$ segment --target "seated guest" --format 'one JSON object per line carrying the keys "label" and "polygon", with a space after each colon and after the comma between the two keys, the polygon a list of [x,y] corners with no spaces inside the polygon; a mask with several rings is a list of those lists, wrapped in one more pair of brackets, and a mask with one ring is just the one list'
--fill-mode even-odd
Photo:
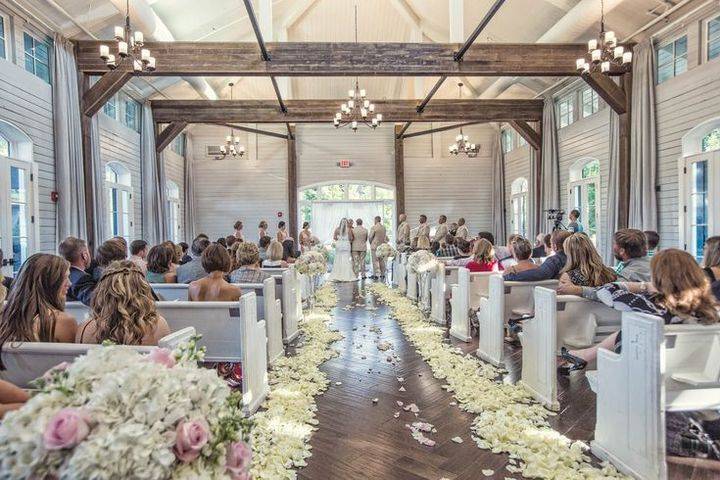
{"label": "seated guest", "polygon": [[263,261],[267,259],[267,250],[272,240],[271,237],[266,235],[267,236],[260,237],[258,245],[260,260]]}
{"label": "seated guest", "polygon": [[452,222],[448,227],[448,233],[452,235],[453,237],[457,236],[457,233],[459,226],[457,222]]}
{"label": "seated guest", "polygon": [[210,244],[209,239],[205,236],[197,236],[193,242],[190,251],[192,256],[192,260],[182,265],[177,268],[177,283],[186,283],[186,284],[204,277],[206,273],[202,266],[201,257],[203,252]]}
{"label": "seated guest", "polygon": [[125,260],[127,255],[127,246],[125,240],[120,241],[120,237],[115,237],[102,243],[98,248],[95,255],[96,266],[93,268],[92,273],[94,279],[97,282],[102,275],[102,273],[107,266],[114,261],[121,260]]}
{"label": "seated guest", "polygon": [[230,235],[225,238],[225,245],[229,250],[236,242],[243,241],[238,239],[234,236]]}
{"label": "seated guest", "polygon": [[177,279],[177,273],[172,268],[174,256],[174,250],[163,244],[151,248],[147,257],[147,271],[146,275],[148,283],[176,283]]}
{"label": "seated guest", "polygon": [[552,249],[550,244],[551,240],[551,234],[541,234],[536,235],[536,243],[533,249],[532,258],[543,258],[549,256],[551,253]]}
{"label": "seated guest", "polygon": [[466,265],[470,272],[488,272],[497,270],[497,263],[495,256],[494,248],[487,239],[480,239],[475,244],[475,248],[474,253],[470,260]]}
{"label": "seated guest", "polygon": [[[87,343],[98,344],[108,340],[120,345],[156,345],[160,339],[170,333],[170,329],[165,319],[158,314],[150,286],[142,272],[133,262],[123,260],[114,262],[106,268],[97,286],[88,318],[77,330],[77,343]],[[168,246],[158,245],[151,249],[148,255],[148,268],[152,265],[153,250],[159,249],[165,253],[169,263],[172,254]]]}
{"label": "seated guest", "polygon": [[[690,254],[678,249],[667,249],[656,253],[651,262],[651,282],[627,283],[609,283],[598,290],[598,298],[607,305],[621,311],[634,311],[660,317],[667,324],[676,324],[681,323],[710,325],[720,321],[719,304],[711,292],[707,277]],[[620,343],[620,331],[609,336],[597,345],[585,349],[568,351],[562,348],[562,356],[567,362],[558,368],[560,374],[567,374],[572,371],[585,369],[587,363],[596,359],[598,349],[602,348],[619,351]]]}
{"label": "seated guest", "polygon": [[436,240],[432,240],[430,244],[430,250],[433,254],[437,255],[440,250],[441,246],[440,242]]}
{"label": "seated guest", "polygon": [[450,257],[454,258],[460,253],[456,245],[455,236],[449,233],[445,236],[445,246],[437,251],[436,255],[439,257]]}
{"label": "seated guest", "polygon": [[238,301],[242,293],[240,288],[229,283],[225,279],[226,274],[230,272],[232,262],[228,250],[217,243],[206,248],[203,253],[201,258],[202,264],[208,276],[190,283],[188,291],[188,296],[190,301]]}
{"label": "seated guest", "polygon": [[281,268],[285,268],[288,266],[287,262],[283,261],[283,247],[281,243],[276,240],[272,240],[268,247],[267,254],[268,258],[262,262],[262,267]]}
{"label": "seated guest", "polygon": [[68,237],[58,246],[58,252],[70,265],[70,279],[71,285],[67,293],[67,301],[79,301],[86,305],[90,305],[93,292],[96,286],[97,282],[86,270],[90,267],[91,261],[91,256],[89,250],[85,241],[74,237]]}
{"label": "seated guest", "polygon": [[554,279],[558,279],[567,259],[563,249],[563,243],[571,234],[569,231],[557,230],[551,234],[551,243],[554,254],[548,257],[539,268],[517,273],[511,266],[504,274],[505,281],[538,281]]}
{"label": "seated guest", "polygon": [[223,246],[223,247],[227,247],[226,238],[224,237],[219,237],[215,243],[217,243]]}
{"label": "seated guest", "polygon": [[617,231],[613,237],[613,252],[614,256],[619,262],[615,269],[619,281],[630,282],[650,281],[650,260],[647,256],[647,244],[645,235],[642,231],[634,229],[622,229]]}
{"label": "seated guest", "polygon": [[660,240],[659,234],[656,231],[648,230],[643,232],[645,235],[647,243],[647,256],[652,257],[656,253]]}
{"label": "seated guest", "polygon": [[423,235],[415,238],[416,246],[415,244],[415,249],[418,250],[431,250],[431,246],[429,238],[425,235]]}
{"label": "seated guest", "polygon": [[[7,342],[53,342],[74,343],[77,325],[76,320],[64,311],[67,292],[71,285],[69,277],[69,265],[67,261],[58,256],[49,254],[34,254],[25,261],[19,272],[0,317],[0,349]],[[4,369],[1,361],[0,369]]]}
{"label": "seated guest", "polygon": [[720,236],[712,236],[707,239],[705,244],[703,256],[704,258],[704,266],[703,270],[711,283],[711,289],[716,298],[720,300]]}
{"label": "seated guest", "polygon": [[9,382],[0,379],[0,419],[2,419],[7,412],[19,409],[30,397],[26,391],[16,386]]}
{"label": "seated guest", "polygon": [[567,258],[566,264],[562,271],[558,288],[558,294],[567,294],[582,295],[582,287],[599,287],[615,281],[617,277],[612,269],[604,265],[600,256],[588,236],[581,233],[571,235],[565,240],[563,249]]}
{"label": "seated guest", "polygon": [[529,240],[523,237],[518,235],[514,239],[510,245],[511,252],[516,263],[512,268],[515,273],[521,273],[527,271],[538,269],[538,265],[532,261],[531,257],[532,251],[532,246]]}
{"label": "seated guest", "polygon": [[576,209],[572,209],[569,214],[569,218],[570,222],[568,224],[567,229],[572,233],[580,233],[584,231],[584,228],[582,224],[579,220],[580,218],[580,211]]}
{"label": "seated guest", "polygon": [[229,271],[234,271],[237,267],[236,259],[237,253],[237,251],[241,245],[246,242],[235,242],[231,247],[227,249],[229,255],[231,260],[231,267]]}
{"label": "seated guest", "polygon": [[472,253],[472,244],[468,241],[460,237],[456,237],[455,241],[455,245],[458,250],[458,252],[454,259],[459,259],[466,258],[470,257]]}
{"label": "seated guest", "polygon": [[115,236],[110,239],[118,242],[122,245],[126,252],[128,251],[128,240],[121,236]]}
{"label": "seated guest", "polygon": [[500,270],[504,270],[516,264],[516,261],[513,255],[511,245],[514,240],[520,236],[516,234],[512,234],[508,237],[507,246],[494,246],[495,252],[496,257],[498,264]]}
{"label": "seated guest", "polygon": [[282,242],[283,250],[283,260],[289,263],[293,263],[299,255],[295,248],[294,238],[288,238]]}
{"label": "seated guest", "polygon": [[495,242],[494,235],[490,232],[484,231],[478,232],[477,239],[484,239],[488,240],[491,244],[491,245],[495,246]]}
{"label": "seated guest", "polygon": [[147,242],[143,240],[136,240],[130,243],[130,251],[131,255],[129,260],[136,264],[144,273],[147,271],[147,264],[146,259],[149,248]]}
{"label": "seated guest", "polygon": [[180,265],[182,265],[192,260],[192,257],[188,254],[189,246],[186,242],[179,242],[178,244],[181,248],[182,252],[182,256],[180,261]]}
{"label": "seated guest", "polygon": [[233,283],[262,283],[265,279],[271,276],[260,269],[260,256],[258,247],[254,244],[249,242],[243,242],[238,248],[236,254],[236,259],[237,269],[230,274],[230,281]]}
{"label": "seated guest", "polygon": [[173,242],[168,240],[169,241],[162,242],[161,245],[167,247],[172,253],[172,262],[171,269],[174,273],[180,264],[183,254],[181,247]]}
{"label": "seated guest", "polygon": [[[232,236],[237,240],[244,241],[243,230],[243,222],[239,220],[235,222],[234,227],[234,232]],[[227,246],[230,247],[229,243]]]}

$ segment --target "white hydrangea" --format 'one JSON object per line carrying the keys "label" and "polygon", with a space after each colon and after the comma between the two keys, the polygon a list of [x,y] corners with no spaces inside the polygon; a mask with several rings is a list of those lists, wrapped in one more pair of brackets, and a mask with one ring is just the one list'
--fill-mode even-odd
{"label": "white hydrangea", "polygon": [[295,268],[298,273],[312,276],[321,275],[327,272],[327,263],[324,254],[318,251],[311,250],[304,253],[295,261]]}
{"label": "white hydrangea", "polygon": [[431,252],[424,250],[419,250],[408,256],[407,264],[411,271],[418,274],[433,273],[438,266],[438,262],[435,256]]}
{"label": "white hydrangea", "polygon": [[384,243],[379,245],[376,249],[376,257],[381,258],[387,259],[388,258],[393,258],[397,255],[397,251],[388,243]]}

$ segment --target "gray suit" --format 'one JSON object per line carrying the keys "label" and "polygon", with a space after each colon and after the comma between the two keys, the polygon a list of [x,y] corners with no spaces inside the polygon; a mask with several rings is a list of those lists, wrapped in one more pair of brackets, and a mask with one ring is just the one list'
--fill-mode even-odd
{"label": "gray suit", "polygon": [[186,284],[205,277],[207,273],[202,266],[201,259],[200,257],[195,257],[188,263],[181,265],[177,268],[177,283],[186,283]]}
{"label": "gray suit", "polygon": [[353,265],[353,269],[357,275],[359,273],[365,275],[365,258],[367,249],[368,233],[367,229],[359,225],[353,228],[353,233],[354,237],[351,246]]}

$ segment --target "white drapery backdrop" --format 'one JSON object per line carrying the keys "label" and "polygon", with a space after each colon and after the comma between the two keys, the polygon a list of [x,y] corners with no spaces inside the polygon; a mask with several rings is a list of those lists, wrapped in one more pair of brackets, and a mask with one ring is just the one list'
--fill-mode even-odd
{"label": "white drapery backdrop", "polygon": [[312,218],[311,229],[314,235],[320,239],[324,244],[332,244],[334,230],[339,226],[341,218],[351,218],[356,221],[359,218],[363,220],[363,226],[368,229],[373,225],[375,216],[382,216],[382,203],[378,202],[347,202],[340,201],[336,202],[314,202],[312,205]]}
{"label": "white drapery backdrop", "polygon": [[142,107],[141,140],[142,205],[142,226],[143,238],[151,245],[156,245],[170,237],[166,213],[166,188],[163,156],[156,154],[155,141],[155,125],[153,121],[152,111],[149,102],[145,102]]}

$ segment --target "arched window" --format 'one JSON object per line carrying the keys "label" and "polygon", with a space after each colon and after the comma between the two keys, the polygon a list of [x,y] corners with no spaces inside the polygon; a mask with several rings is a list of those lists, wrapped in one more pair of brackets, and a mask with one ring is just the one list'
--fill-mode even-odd
{"label": "arched window", "polygon": [[13,276],[18,272],[22,264],[36,249],[36,244],[39,234],[37,219],[39,214],[35,199],[35,178],[37,178],[37,166],[33,161],[33,142],[21,129],[7,122],[0,120],[0,196],[0,244],[4,257],[4,264],[1,268],[4,275]]}
{"label": "arched window", "polygon": [[597,246],[597,239],[599,223],[599,203],[600,181],[599,177],[600,171],[599,161],[595,159],[580,159],[571,168],[569,173],[570,179],[568,187],[569,194],[568,207],[568,213],[572,210],[578,210],[580,213],[579,223],[583,226],[583,230]]}
{"label": "arched window", "polygon": [[126,167],[119,163],[115,162],[109,162],[105,168],[105,184],[107,192],[108,232],[111,237],[116,236],[120,236],[126,239],[129,244],[132,240],[133,227],[132,212],[132,187],[130,171]]}
{"label": "arched window", "polygon": [[528,188],[528,182],[526,178],[521,177],[514,180],[511,185],[511,207],[512,215],[511,219],[512,233],[518,234],[524,237],[527,237],[527,218]]}
{"label": "arched window", "polygon": [[169,223],[169,227],[172,241],[176,243],[181,242],[180,233],[180,190],[177,184],[172,181],[167,181],[166,190],[166,194],[168,206]]}
{"label": "arched window", "polygon": [[708,152],[716,150],[720,150],[720,127],[714,129],[704,136],[701,142],[701,148],[703,152]]}

